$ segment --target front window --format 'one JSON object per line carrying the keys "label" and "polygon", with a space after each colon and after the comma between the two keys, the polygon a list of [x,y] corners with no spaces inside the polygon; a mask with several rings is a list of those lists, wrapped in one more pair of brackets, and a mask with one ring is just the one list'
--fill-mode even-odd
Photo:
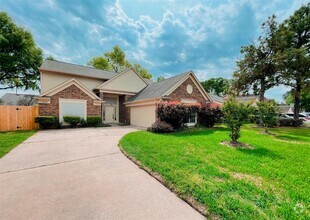
{"label": "front window", "polygon": [[197,114],[195,113],[191,113],[191,114],[187,116],[184,120],[184,123],[189,126],[194,126],[197,122]]}

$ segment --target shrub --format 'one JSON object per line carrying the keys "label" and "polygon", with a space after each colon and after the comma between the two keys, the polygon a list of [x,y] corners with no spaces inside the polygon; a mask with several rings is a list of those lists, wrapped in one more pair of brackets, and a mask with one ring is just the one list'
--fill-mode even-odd
{"label": "shrub", "polygon": [[183,127],[184,121],[188,115],[198,112],[200,106],[199,104],[187,105],[179,103],[180,102],[170,101],[172,102],[158,104],[157,109],[157,115],[160,120],[160,121],[164,121],[171,125],[174,129],[179,129]]}
{"label": "shrub", "polygon": [[277,123],[277,115],[278,107],[277,103],[273,100],[270,100],[266,101],[257,103],[258,108],[258,112],[260,121],[261,121],[266,133],[268,132],[268,127],[271,127],[276,125]]}
{"label": "shrub", "polygon": [[156,133],[169,133],[173,131],[173,127],[168,123],[163,121],[158,121],[154,123],[153,123],[149,129],[148,127],[148,131],[150,131]]}
{"label": "shrub", "polygon": [[81,117],[77,116],[63,116],[64,122],[65,122],[71,125],[71,127],[76,127],[78,123],[79,124],[81,121]]}
{"label": "shrub", "polygon": [[215,118],[215,123],[222,123],[223,121],[223,112],[218,106],[217,108],[213,108],[212,110],[214,114]]}
{"label": "shrub", "polygon": [[221,120],[222,113],[220,109],[219,108],[213,109],[208,106],[204,108],[203,108],[198,111],[198,122],[201,126],[208,127],[213,127],[215,123],[220,122]]}
{"label": "shrub", "polygon": [[249,106],[248,111],[248,121],[246,122],[250,123],[254,123],[259,124],[259,115],[257,107],[251,106]]}
{"label": "shrub", "polygon": [[237,142],[237,141],[240,137],[240,129],[243,124],[247,121],[248,117],[248,109],[249,107],[242,103],[238,103],[235,97],[230,97],[226,102],[225,100],[224,105],[222,109],[223,110],[224,118],[225,122],[230,130],[230,134],[229,135],[232,141],[233,142]]}
{"label": "shrub", "polygon": [[55,128],[56,127],[59,125],[58,118],[54,116],[39,116],[35,117],[35,123],[39,123],[41,129]]}
{"label": "shrub", "polygon": [[88,116],[87,119],[87,125],[96,127],[100,125],[102,121],[101,117],[99,116]]}
{"label": "shrub", "polygon": [[283,119],[279,119],[278,124],[279,122],[279,126],[287,126],[298,127],[302,125],[303,123],[303,119],[297,119],[289,118],[285,118]]}
{"label": "shrub", "polygon": [[88,125],[86,120],[82,118],[80,122],[80,126],[83,127],[87,127]]}

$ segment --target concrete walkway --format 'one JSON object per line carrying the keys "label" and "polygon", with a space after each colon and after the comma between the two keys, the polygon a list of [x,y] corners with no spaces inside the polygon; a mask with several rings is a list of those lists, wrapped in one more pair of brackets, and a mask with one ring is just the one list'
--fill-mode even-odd
{"label": "concrete walkway", "polygon": [[177,197],[166,188],[134,164],[122,154],[117,146],[119,139],[127,133],[136,130],[130,127],[112,127],[110,128],[89,128],[40,131],[6,155],[0,159],[0,219],[204,219],[201,215]]}

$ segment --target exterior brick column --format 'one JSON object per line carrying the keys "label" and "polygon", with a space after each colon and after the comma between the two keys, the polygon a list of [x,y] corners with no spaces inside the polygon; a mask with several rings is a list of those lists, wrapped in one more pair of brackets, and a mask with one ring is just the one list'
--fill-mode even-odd
{"label": "exterior brick column", "polygon": [[120,95],[119,98],[119,122],[122,123],[126,123],[130,124],[130,108],[125,106],[124,102],[126,102],[129,98],[133,97],[129,95]]}

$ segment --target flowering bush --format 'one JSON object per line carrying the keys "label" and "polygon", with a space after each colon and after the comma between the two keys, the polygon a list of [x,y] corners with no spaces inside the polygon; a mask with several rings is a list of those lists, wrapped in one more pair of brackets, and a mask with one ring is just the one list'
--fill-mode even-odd
{"label": "flowering bush", "polygon": [[162,103],[158,104],[157,109],[157,115],[160,120],[168,123],[175,129],[179,129],[183,127],[184,121],[188,115],[198,112],[200,108],[200,104],[198,103],[190,103],[184,104],[177,101],[168,101],[170,102]]}
{"label": "flowering bush", "polygon": [[211,108],[210,106],[206,106],[208,107],[202,108],[200,109],[198,113],[198,122],[201,126],[208,127],[213,127],[216,122],[220,122],[222,117],[222,113],[220,109],[218,108]]}
{"label": "flowering bush", "polygon": [[147,131],[150,131],[156,133],[169,133],[173,131],[173,127],[169,124],[163,121],[158,121],[154,123],[153,123],[151,127],[147,129],[149,130]]}

